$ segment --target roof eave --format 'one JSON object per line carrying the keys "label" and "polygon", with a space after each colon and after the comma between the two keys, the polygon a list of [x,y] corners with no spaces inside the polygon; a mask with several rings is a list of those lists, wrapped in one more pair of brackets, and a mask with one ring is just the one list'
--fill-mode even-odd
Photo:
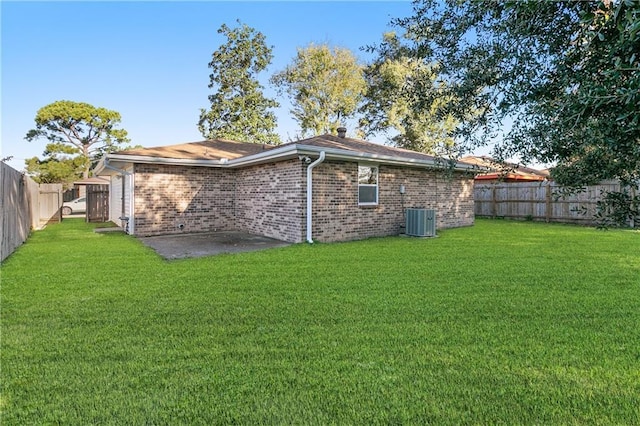
{"label": "roof eave", "polygon": [[135,155],[113,154],[108,154],[100,160],[94,169],[94,174],[98,175],[106,173],[105,159],[109,161],[109,163],[130,164],[136,163],[139,164],[154,164],[169,165],[211,167],[226,167],[228,162],[223,160],[196,159],[181,159],[162,157],[156,157]]}
{"label": "roof eave", "polygon": [[[116,154],[108,154],[94,167],[94,172],[97,176],[105,171],[105,157],[110,162],[173,165],[227,168],[235,168],[265,163],[289,158],[293,158],[297,155],[317,155],[324,150],[327,159],[353,161],[366,161],[366,162],[428,168],[447,168],[448,159],[413,159],[405,157],[374,154],[312,145],[292,144],[283,147],[271,149],[267,151],[234,159],[178,159],[174,158]],[[469,163],[456,162],[453,169],[457,171],[465,171],[469,172],[478,171],[478,167]]]}
{"label": "roof eave", "polygon": [[[322,147],[313,145],[296,144],[297,154],[303,155],[318,154],[322,151],[324,151],[327,159],[354,161],[352,160],[374,163],[388,164],[417,167],[438,168],[447,168],[448,159],[413,159],[405,157],[383,155],[360,152],[360,153],[342,149]],[[460,162],[456,162],[453,170],[462,171],[474,171],[478,169],[475,166],[470,164]]]}

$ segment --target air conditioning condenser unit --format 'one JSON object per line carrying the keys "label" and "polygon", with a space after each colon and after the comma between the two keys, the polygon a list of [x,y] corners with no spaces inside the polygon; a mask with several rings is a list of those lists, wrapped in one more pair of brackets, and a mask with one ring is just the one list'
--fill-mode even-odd
{"label": "air conditioning condenser unit", "polygon": [[432,209],[425,209],[409,208],[405,210],[406,222],[406,230],[405,228],[406,235],[422,237],[432,237],[436,236],[436,211]]}

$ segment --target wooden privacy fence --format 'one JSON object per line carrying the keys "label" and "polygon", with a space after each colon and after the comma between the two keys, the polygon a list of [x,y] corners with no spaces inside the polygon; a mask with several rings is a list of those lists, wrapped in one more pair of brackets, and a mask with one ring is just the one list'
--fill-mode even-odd
{"label": "wooden privacy fence", "polygon": [[612,191],[620,191],[620,184],[616,181],[605,181],[598,185],[586,187],[584,191],[574,194],[564,195],[563,187],[553,182],[545,181],[543,182],[509,183],[476,183],[474,188],[475,206],[475,215],[478,216],[536,220],[555,222],[593,224],[597,202],[603,199],[604,193]]}
{"label": "wooden privacy fence", "polygon": [[31,229],[40,229],[49,222],[61,220],[62,184],[38,184],[27,176],[2,162],[0,163],[0,261],[4,260],[9,255],[28,238]]}

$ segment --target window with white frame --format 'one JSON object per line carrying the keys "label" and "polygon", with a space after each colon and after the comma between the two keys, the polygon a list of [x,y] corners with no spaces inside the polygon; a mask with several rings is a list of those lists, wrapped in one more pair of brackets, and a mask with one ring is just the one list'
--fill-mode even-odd
{"label": "window with white frame", "polygon": [[378,205],[378,167],[367,165],[358,165],[358,201],[359,205]]}

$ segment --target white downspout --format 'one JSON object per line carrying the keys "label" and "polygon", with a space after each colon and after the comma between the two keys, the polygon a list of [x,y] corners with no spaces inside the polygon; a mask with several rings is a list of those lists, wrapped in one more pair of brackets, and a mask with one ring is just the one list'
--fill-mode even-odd
{"label": "white downspout", "polygon": [[[134,234],[133,225],[133,183],[132,181],[133,177],[132,173],[122,169],[120,169],[110,165],[106,156],[103,163],[105,168],[118,172],[122,177],[123,182],[122,195],[122,210],[124,210],[124,200],[125,190],[124,186],[125,178],[129,176],[129,194],[130,198],[129,203],[129,216],[128,222],[129,228],[129,232],[132,236]],[[123,220],[122,218],[119,219]]]}
{"label": "white downspout", "polygon": [[307,200],[306,223],[306,230],[307,242],[311,244],[313,243],[312,234],[312,192],[313,188],[312,179],[312,170],[318,165],[324,161],[325,157],[325,151],[321,151],[318,159],[312,163],[308,165],[307,170]]}

